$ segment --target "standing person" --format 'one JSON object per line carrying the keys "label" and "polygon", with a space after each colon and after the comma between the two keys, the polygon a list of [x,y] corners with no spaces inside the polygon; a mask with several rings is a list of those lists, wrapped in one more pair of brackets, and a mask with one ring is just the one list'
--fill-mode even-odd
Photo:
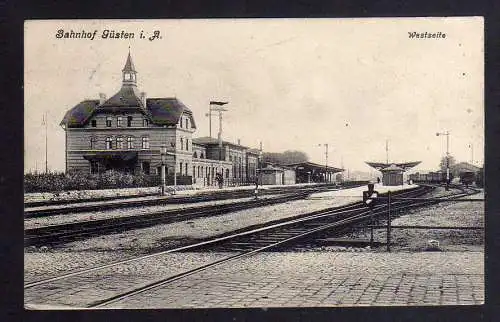
{"label": "standing person", "polygon": [[220,189],[222,189],[223,185],[223,180],[221,172],[220,174],[219,172],[216,176],[216,181],[218,182],[219,188]]}

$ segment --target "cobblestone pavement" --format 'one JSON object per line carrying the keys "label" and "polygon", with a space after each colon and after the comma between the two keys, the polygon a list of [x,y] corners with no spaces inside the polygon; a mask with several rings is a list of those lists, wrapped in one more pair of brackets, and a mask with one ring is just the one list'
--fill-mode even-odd
{"label": "cobblestone pavement", "polygon": [[222,266],[182,279],[163,287],[146,292],[110,305],[115,308],[152,308],[269,307],[363,306],[406,305],[464,305],[480,304],[484,302],[484,284],[483,263],[484,257],[482,252],[412,253],[329,253],[307,252],[305,253],[276,253],[262,254],[245,260]]}

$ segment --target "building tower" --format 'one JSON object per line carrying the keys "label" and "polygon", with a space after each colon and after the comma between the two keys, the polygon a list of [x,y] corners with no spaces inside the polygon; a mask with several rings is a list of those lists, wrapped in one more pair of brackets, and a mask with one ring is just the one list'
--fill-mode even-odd
{"label": "building tower", "polygon": [[134,65],[132,61],[130,50],[124,67],[122,70],[122,75],[123,77],[122,82],[124,86],[137,86],[137,72]]}

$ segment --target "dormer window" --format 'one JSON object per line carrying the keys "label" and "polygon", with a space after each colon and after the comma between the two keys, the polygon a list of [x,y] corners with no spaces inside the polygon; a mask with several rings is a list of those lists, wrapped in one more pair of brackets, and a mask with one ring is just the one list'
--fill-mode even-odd
{"label": "dormer window", "polygon": [[94,127],[96,127],[96,120],[92,120],[91,122],[91,126]]}
{"label": "dormer window", "polygon": [[127,127],[131,127],[132,125],[132,116],[128,116],[127,119]]}
{"label": "dormer window", "polygon": [[117,118],[117,127],[121,127],[122,125],[122,118],[123,117],[119,116]]}
{"label": "dormer window", "polygon": [[106,127],[111,127],[112,122],[112,118],[110,117],[106,117]]}
{"label": "dormer window", "polygon": [[188,127],[188,123],[189,121],[187,117],[185,120],[185,125],[186,129],[190,128]]}

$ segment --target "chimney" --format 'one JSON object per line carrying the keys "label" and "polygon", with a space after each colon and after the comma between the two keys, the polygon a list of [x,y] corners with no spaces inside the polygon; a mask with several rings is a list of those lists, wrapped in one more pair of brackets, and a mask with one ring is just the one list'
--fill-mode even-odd
{"label": "chimney", "polygon": [[106,94],[102,93],[99,93],[99,103],[100,105],[104,104],[104,103],[106,100]]}
{"label": "chimney", "polygon": [[237,144],[240,145],[242,145],[240,143],[240,139],[237,139]]}
{"label": "chimney", "polygon": [[145,92],[141,92],[140,95],[140,99],[144,107],[146,107],[146,94]]}

